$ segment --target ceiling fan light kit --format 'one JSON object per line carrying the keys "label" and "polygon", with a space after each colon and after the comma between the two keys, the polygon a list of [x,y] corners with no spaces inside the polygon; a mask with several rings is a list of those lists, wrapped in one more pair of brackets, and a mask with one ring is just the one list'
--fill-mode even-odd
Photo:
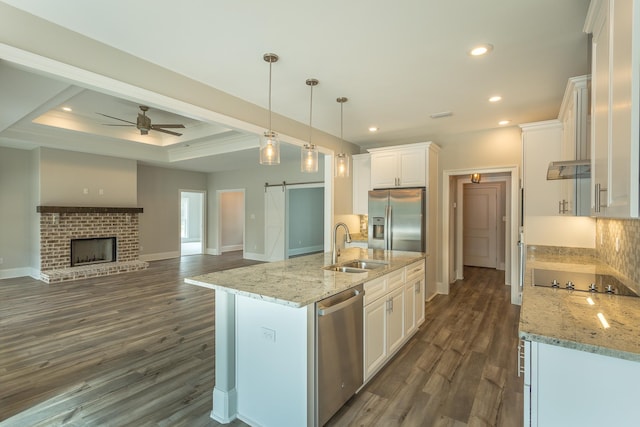
{"label": "ceiling fan light kit", "polygon": [[312,78],[306,80],[306,85],[310,86],[310,103],[309,126],[309,142],[302,147],[301,152],[301,171],[305,173],[314,173],[318,171],[318,151],[316,147],[312,142],[312,118],[313,96],[313,87],[319,84],[319,80]]}
{"label": "ceiling fan light kit", "polygon": [[276,165],[280,163],[280,149],[277,134],[272,130],[271,109],[271,87],[272,65],[273,63],[278,61],[279,57],[273,53],[267,53],[263,55],[263,60],[269,63],[269,93],[268,97],[269,111],[269,129],[265,131],[260,140],[260,164],[267,165]]}

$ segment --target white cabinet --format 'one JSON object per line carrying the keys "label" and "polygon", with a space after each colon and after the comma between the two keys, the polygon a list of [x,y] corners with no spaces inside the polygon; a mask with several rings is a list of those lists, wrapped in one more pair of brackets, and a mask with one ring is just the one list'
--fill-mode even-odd
{"label": "white cabinet", "polygon": [[593,0],[590,6],[585,27],[592,35],[592,120],[591,124],[592,194],[592,214],[596,216],[630,218],[638,218],[640,191],[640,89],[640,48],[637,44],[640,36],[640,16],[637,12],[640,2],[636,0]]}
{"label": "white cabinet", "polygon": [[364,320],[364,371],[365,383],[377,373],[384,365],[417,330],[418,326],[424,322],[424,287],[425,261],[421,260],[402,269],[365,283],[364,308],[363,312]]}
{"label": "white cabinet", "polygon": [[381,298],[363,307],[364,319],[364,377],[366,381],[382,366],[387,357],[386,330],[387,298]]}
{"label": "white cabinet", "polygon": [[369,153],[357,154],[352,156],[353,162],[353,213],[360,215],[368,215],[368,192],[371,188],[370,184],[371,172],[371,157]]}
{"label": "white cabinet", "polygon": [[428,186],[428,174],[429,156],[435,155],[431,149],[431,143],[419,143],[371,149],[369,149],[371,156],[371,188],[375,189],[401,187],[423,187]]}
{"label": "white cabinet", "polygon": [[551,216],[559,214],[561,195],[561,180],[546,180],[548,167],[550,162],[559,160],[561,155],[562,133],[562,123],[558,120],[550,120],[541,122],[522,124],[523,164],[524,212],[525,216]]}
{"label": "white cabinet", "polygon": [[637,426],[640,413],[637,403],[637,385],[640,380],[640,362],[636,362],[542,343],[525,341],[524,378],[524,426],[611,426],[626,427]]}

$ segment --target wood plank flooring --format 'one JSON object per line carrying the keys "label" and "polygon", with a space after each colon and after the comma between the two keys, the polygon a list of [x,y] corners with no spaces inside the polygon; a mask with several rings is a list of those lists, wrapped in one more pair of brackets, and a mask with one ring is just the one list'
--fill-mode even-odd
{"label": "wood plank flooring", "polygon": [[[236,253],[220,256],[193,255],[179,259],[153,262],[146,271],[52,285],[26,278],[0,280],[0,426],[219,426],[209,418],[214,380],[214,295],[212,291],[183,283],[183,278],[206,272],[253,264]],[[427,320],[413,339],[370,383],[330,420],[329,425],[394,426],[521,426],[522,382],[516,376],[516,358],[518,307],[509,304],[509,287],[504,286],[504,275],[494,270],[467,268],[464,281],[454,283],[449,296],[439,295],[427,304]],[[237,420],[232,426],[247,425]]]}

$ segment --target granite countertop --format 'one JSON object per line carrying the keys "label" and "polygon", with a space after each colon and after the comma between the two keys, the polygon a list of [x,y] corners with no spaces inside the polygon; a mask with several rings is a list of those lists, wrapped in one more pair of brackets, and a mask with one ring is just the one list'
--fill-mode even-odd
{"label": "granite countertop", "polygon": [[382,260],[389,263],[385,267],[360,273],[344,273],[322,269],[331,264],[331,253],[326,253],[309,255],[276,262],[260,264],[212,273],[184,279],[187,283],[294,307],[302,307],[316,302],[339,292],[383,275],[425,258],[425,254],[414,252],[369,250],[358,248],[343,249],[338,262],[340,264],[356,259],[365,259]]}
{"label": "granite countertop", "polygon": [[[640,298],[602,294],[595,294],[532,286],[532,272],[534,268],[604,274],[612,275],[637,292],[638,284],[631,282],[606,265],[593,259],[565,256],[547,256],[540,259],[527,259],[519,327],[519,336],[523,339],[565,347],[598,354],[640,362]],[[609,322],[610,328],[604,328],[598,318],[598,312]]]}

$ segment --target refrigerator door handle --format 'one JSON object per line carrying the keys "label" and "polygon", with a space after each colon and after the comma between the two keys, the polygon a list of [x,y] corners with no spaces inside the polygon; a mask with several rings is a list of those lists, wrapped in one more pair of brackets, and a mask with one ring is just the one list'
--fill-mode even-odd
{"label": "refrigerator door handle", "polygon": [[390,205],[389,208],[389,213],[387,216],[387,220],[389,223],[387,230],[389,230],[390,231],[386,234],[389,236],[387,247],[388,251],[393,249],[393,228],[391,227],[392,223],[393,215],[393,209]]}

